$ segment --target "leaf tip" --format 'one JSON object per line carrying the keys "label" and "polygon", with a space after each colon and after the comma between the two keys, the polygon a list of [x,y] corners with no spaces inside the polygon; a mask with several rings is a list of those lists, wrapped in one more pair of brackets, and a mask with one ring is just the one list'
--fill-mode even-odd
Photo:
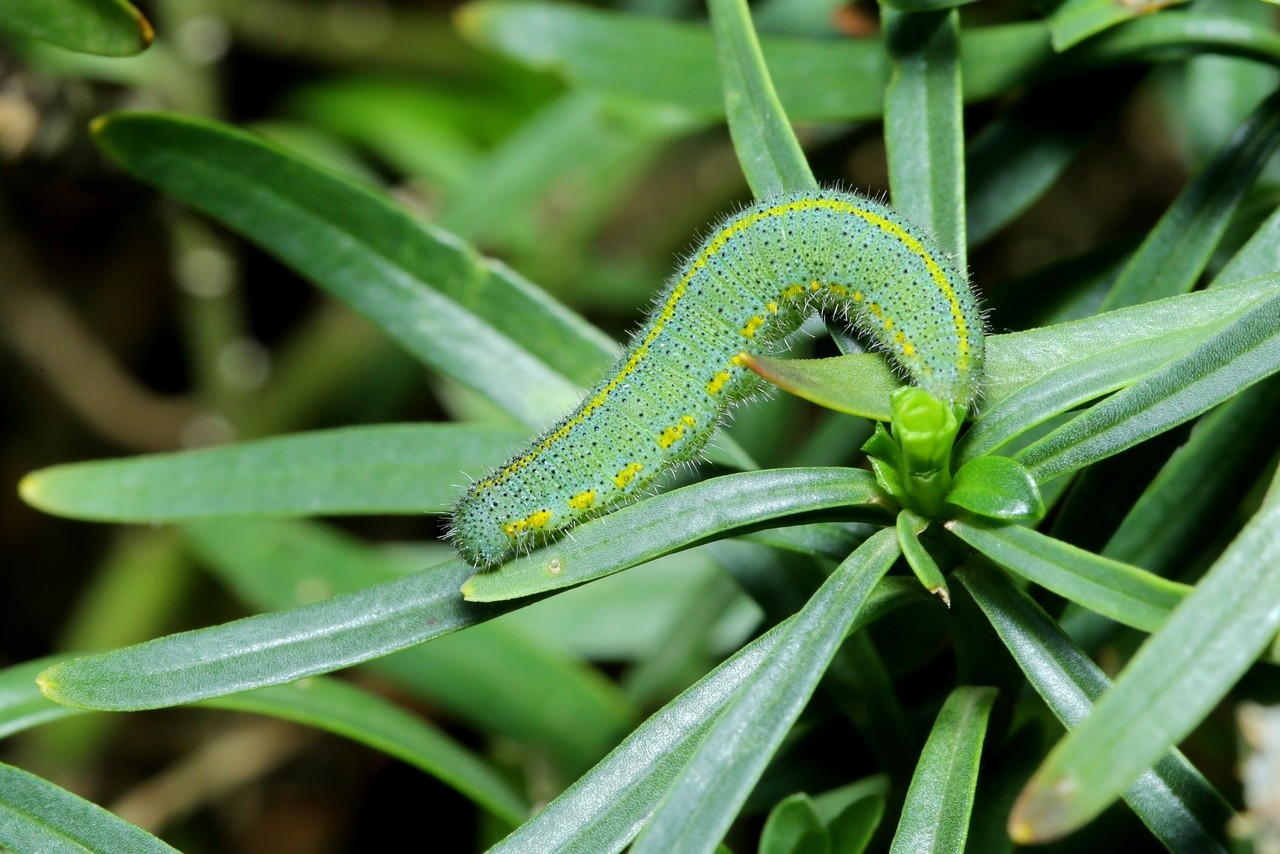
{"label": "leaf tip", "polygon": [[96,138],[100,138],[106,131],[111,121],[110,114],[95,116],[89,123],[89,130],[91,135]]}
{"label": "leaf tip", "polygon": [[929,588],[928,592],[939,597],[946,607],[950,610],[951,604],[951,599],[948,586],[945,583],[941,585]]}
{"label": "leaf tip", "polygon": [[1076,827],[1079,822],[1070,806],[1077,788],[1077,780],[1072,777],[1060,777],[1055,780],[1044,780],[1034,777],[1028,784],[1015,803],[1008,822],[1008,832],[1012,840],[1019,844],[1041,844],[1057,839]]}
{"label": "leaf tip", "polygon": [[35,682],[41,694],[50,700],[57,702],[64,702],[60,699],[56,678],[58,666],[54,665],[40,672],[35,678]]}
{"label": "leaf tip", "polygon": [[20,498],[28,505],[42,509],[42,503],[40,499],[40,488],[43,482],[40,476],[40,472],[32,472],[23,476],[18,483],[17,490]]}
{"label": "leaf tip", "polygon": [[142,49],[145,50],[154,41],[155,33],[154,29],[149,20],[140,11],[135,8],[133,12],[139,28]]}

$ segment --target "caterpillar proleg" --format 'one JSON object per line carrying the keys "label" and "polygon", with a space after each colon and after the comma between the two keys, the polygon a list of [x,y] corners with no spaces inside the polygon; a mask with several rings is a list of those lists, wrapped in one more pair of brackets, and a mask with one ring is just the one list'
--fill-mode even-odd
{"label": "caterpillar proleg", "polygon": [[475,565],[492,565],[634,495],[675,464],[695,457],[729,408],[759,388],[760,381],[742,365],[741,351],[769,354],[816,309],[841,312],[895,362],[911,381],[942,401],[967,407],[977,398],[984,356],[983,319],[966,277],[928,236],[888,206],[851,193],[828,190],[764,199],[723,220],[674,275],[620,361],[575,410],[507,462],[473,484],[453,512],[452,531],[459,554]]}

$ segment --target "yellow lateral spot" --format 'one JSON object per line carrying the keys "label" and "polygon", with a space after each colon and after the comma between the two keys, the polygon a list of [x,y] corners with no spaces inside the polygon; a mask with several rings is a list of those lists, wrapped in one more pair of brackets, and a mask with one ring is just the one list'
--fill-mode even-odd
{"label": "yellow lateral spot", "polygon": [[848,290],[843,286],[836,284],[830,284],[826,287],[833,293],[840,296],[848,295]]}
{"label": "yellow lateral spot", "polygon": [[744,367],[747,363],[747,359],[745,353],[740,353],[734,355],[731,359],[732,364],[739,367]]}
{"label": "yellow lateral spot", "polygon": [[863,293],[859,290],[855,290],[853,297],[854,301],[859,302],[863,301],[864,297]]}
{"label": "yellow lateral spot", "polygon": [[514,537],[523,532],[528,527],[528,523],[525,519],[521,519],[510,522],[503,526],[505,532],[509,537]]}
{"label": "yellow lateral spot", "polygon": [[905,340],[905,335],[901,330],[895,334],[894,338],[895,342],[899,344],[903,344]]}
{"label": "yellow lateral spot", "polygon": [[552,511],[544,509],[531,514],[527,519],[530,527],[534,529],[540,529],[546,527],[553,517]]}
{"label": "yellow lateral spot", "polygon": [[776,315],[779,309],[777,302],[772,302],[767,303],[767,307],[770,312]]}
{"label": "yellow lateral spot", "polygon": [[785,299],[789,299],[801,295],[804,291],[803,286],[797,285],[786,288],[781,292],[781,296]]}
{"label": "yellow lateral spot", "polygon": [[667,427],[660,433],[657,441],[659,446],[665,449],[670,447],[683,437],[685,430],[684,425],[678,424]]}
{"label": "yellow lateral spot", "polygon": [[696,426],[696,419],[690,415],[687,414],[682,416],[681,420],[686,426],[691,427]]}
{"label": "yellow lateral spot", "polygon": [[914,355],[915,351],[914,346],[909,343],[903,344],[903,354],[909,357]]}
{"label": "yellow lateral spot", "polygon": [[584,511],[590,508],[594,504],[596,495],[596,490],[590,489],[573,496],[569,499],[568,503],[571,508],[576,511]]}
{"label": "yellow lateral spot", "polygon": [[709,395],[714,396],[720,392],[731,377],[730,372],[723,370],[714,375],[712,379],[706,384],[706,390]]}
{"label": "yellow lateral spot", "polygon": [[870,302],[868,305],[868,310],[876,317],[880,319],[883,315],[881,308],[876,302]]}
{"label": "yellow lateral spot", "polygon": [[621,489],[624,488],[632,482],[637,474],[643,469],[643,465],[637,462],[633,462],[617,472],[614,479],[616,486]]}
{"label": "yellow lateral spot", "polygon": [[814,280],[815,281],[811,281],[809,289],[815,292],[821,289],[821,285],[818,281]]}
{"label": "yellow lateral spot", "polygon": [[740,331],[743,336],[750,338],[754,337],[756,332],[765,322],[763,317],[757,315],[750,318],[745,325]]}
{"label": "yellow lateral spot", "polygon": [[883,326],[886,331],[892,329],[894,324],[892,319],[885,319]]}

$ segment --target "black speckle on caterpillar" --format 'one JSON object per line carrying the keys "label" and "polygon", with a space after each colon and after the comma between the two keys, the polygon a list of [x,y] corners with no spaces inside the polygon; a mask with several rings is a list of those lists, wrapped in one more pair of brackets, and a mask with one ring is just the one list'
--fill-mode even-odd
{"label": "black speckle on caterpillar", "polygon": [[473,484],[452,513],[452,535],[459,554],[474,565],[494,565],[637,493],[671,467],[696,456],[729,408],[758,389],[760,381],[742,365],[741,351],[769,354],[816,309],[842,312],[898,365],[910,380],[940,400],[968,408],[978,395],[984,356],[983,318],[965,275],[929,237],[888,206],[851,193],[828,190],[762,200],[721,221],[672,278],[623,358],[569,415],[504,464]]}

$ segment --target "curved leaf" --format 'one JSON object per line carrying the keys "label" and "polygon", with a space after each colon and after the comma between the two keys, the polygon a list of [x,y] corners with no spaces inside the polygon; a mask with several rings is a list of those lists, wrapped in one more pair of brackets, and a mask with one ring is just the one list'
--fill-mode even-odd
{"label": "curved leaf", "polygon": [[96,120],[93,128],[98,145],[132,173],[237,230],[366,316],[423,361],[482,394],[533,427],[560,415],[578,396],[578,386],[592,383],[615,349],[604,335],[501,265],[483,258],[459,239],[413,217],[381,197],[318,168],[262,140],[222,124],[162,114],[123,113]]}
{"label": "curved leaf", "polygon": [[107,56],[127,56],[139,53],[149,46],[154,36],[151,25],[138,9],[126,0],[6,0],[0,11],[0,29],[48,42],[72,51]]}
{"label": "curved leaf", "polygon": [[34,775],[8,765],[0,764],[0,843],[18,852],[40,852],[44,854],[116,854],[123,851],[132,854],[177,854],[177,850],[143,830],[119,818],[98,806]]}

